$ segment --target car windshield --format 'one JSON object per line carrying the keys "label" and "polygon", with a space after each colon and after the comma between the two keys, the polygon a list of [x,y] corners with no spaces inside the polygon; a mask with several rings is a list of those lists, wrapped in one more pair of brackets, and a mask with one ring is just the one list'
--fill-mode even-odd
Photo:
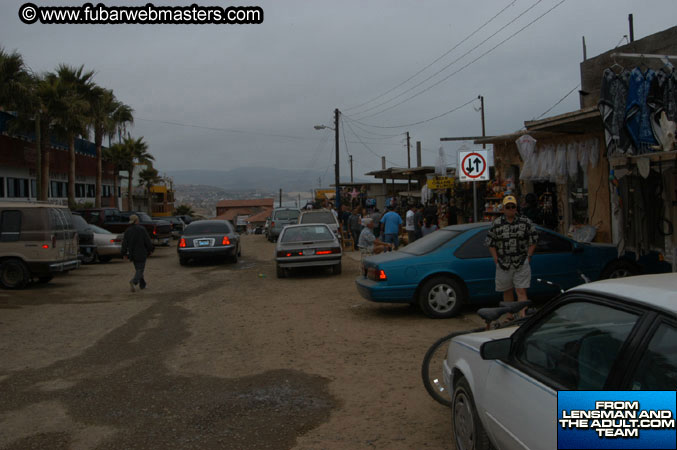
{"label": "car windshield", "polygon": [[227,224],[216,222],[211,223],[209,222],[204,222],[202,223],[194,223],[187,226],[184,232],[184,235],[199,234],[226,234],[231,232],[230,228]]}
{"label": "car windshield", "polygon": [[407,253],[415,255],[421,255],[426,254],[437,249],[448,242],[452,239],[460,234],[462,232],[442,229],[444,230],[438,230],[428,235],[417,240],[403,248],[401,251]]}
{"label": "car windshield", "polygon": [[300,215],[300,211],[296,210],[279,210],[281,211],[276,211],[274,215],[275,220],[293,220],[298,219],[299,215]]}
{"label": "car windshield", "polygon": [[336,220],[331,212],[310,212],[308,213],[304,213],[301,217],[300,223],[306,224],[313,223],[336,224]]}
{"label": "car windshield", "polygon": [[88,228],[95,233],[102,234],[114,234],[109,231],[95,225],[90,224],[89,223]]}
{"label": "car windshield", "polygon": [[82,231],[92,227],[79,215],[72,214],[73,219],[73,223],[75,227],[78,231]]}
{"label": "car windshield", "polygon": [[330,241],[334,240],[334,234],[325,226],[305,226],[303,227],[294,227],[285,229],[281,238],[281,242],[286,243],[314,241]]}

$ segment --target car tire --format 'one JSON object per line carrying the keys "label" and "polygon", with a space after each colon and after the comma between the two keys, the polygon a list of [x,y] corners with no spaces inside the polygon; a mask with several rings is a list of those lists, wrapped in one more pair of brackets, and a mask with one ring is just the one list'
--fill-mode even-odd
{"label": "car tire", "polygon": [[488,450],[492,448],[487,434],[479,418],[472,393],[467,380],[462,376],[460,376],[454,387],[451,409],[452,417],[452,427],[457,450]]}
{"label": "car tire", "polygon": [[3,260],[0,264],[0,285],[5,288],[10,289],[20,289],[26,286],[30,280],[30,274],[25,264],[21,260],[14,258]]}
{"label": "car tire", "polygon": [[231,263],[236,264],[238,261],[238,252],[236,249],[236,252],[231,256],[228,259]]}
{"label": "car tire", "polygon": [[432,318],[448,318],[457,315],[466,299],[465,291],[462,285],[454,279],[448,276],[436,276],[426,281],[422,286],[419,293],[418,304],[425,315]]}
{"label": "car tire", "polygon": [[111,261],[112,260],[112,256],[100,256],[99,254],[98,258],[99,262],[103,263],[107,263]]}
{"label": "car tire", "polygon": [[238,251],[237,255],[240,257],[242,256],[242,252],[241,247],[238,247]]}
{"label": "car tire", "polygon": [[89,254],[83,254],[82,256],[82,260],[83,264],[91,264],[95,262],[96,260],[97,255],[95,250],[94,250]]}
{"label": "car tire", "polygon": [[283,268],[278,265],[276,267],[276,272],[277,278],[284,278],[287,276],[286,269]]}
{"label": "car tire", "polygon": [[600,279],[620,278],[637,275],[641,272],[636,265],[631,262],[623,260],[615,260],[607,265],[607,267],[601,272]]}
{"label": "car tire", "polygon": [[182,266],[186,266],[188,263],[188,259],[184,257],[179,257],[179,264]]}
{"label": "car tire", "polygon": [[340,275],[342,272],[342,265],[340,262],[337,264],[332,266],[332,273],[335,275]]}
{"label": "car tire", "polygon": [[53,275],[45,275],[47,276],[42,276],[38,277],[38,282],[42,284],[45,284],[51,281],[54,277]]}

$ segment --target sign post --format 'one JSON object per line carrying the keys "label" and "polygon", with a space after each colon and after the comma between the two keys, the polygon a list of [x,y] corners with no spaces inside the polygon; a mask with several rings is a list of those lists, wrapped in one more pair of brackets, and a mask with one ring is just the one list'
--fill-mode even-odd
{"label": "sign post", "polygon": [[460,166],[459,179],[462,182],[473,181],[473,214],[474,222],[478,222],[477,205],[477,199],[476,182],[489,180],[488,162],[488,150],[479,150],[475,151],[459,151],[459,168]]}

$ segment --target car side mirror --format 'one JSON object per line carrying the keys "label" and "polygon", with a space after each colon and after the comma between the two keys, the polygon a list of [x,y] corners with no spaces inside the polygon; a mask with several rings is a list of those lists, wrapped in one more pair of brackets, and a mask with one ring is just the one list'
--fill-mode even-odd
{"label": "car side mirror", "polygon": [[509,357],[512,346],[512,338],[508,337],[508,338],[494,340],[483,343],[480,348],[480,354],[483,360],[503,360]]}
{"label": "car side mirror", "polygon": [[584,251],[584,247],[579,243],[574,243],[573,249],[573,253],[583,253]]}

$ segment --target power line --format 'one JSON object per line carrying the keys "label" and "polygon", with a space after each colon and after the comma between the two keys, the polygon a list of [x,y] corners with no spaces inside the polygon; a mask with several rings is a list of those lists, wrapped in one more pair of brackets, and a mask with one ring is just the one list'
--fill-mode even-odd
{"label": "power line", "polygon": [[476,62],[516,36],[565,2],[567,0],[560,0],[559,2],[542,14],[521,28],[493,47],[486,51],[476,58],[452,73],[433,84],[419,91],[397,103],[367,116],[362,117],[361,119],[372,117],[394,108],[420,95],[437,86]]}
{"label": "power line", "polygon": [[[359,137],[354,131],[350,125],[349,123],[344,122],[344,123],[363,146],[371,153],[379,159],[382,157],[379,155],[363,142],[361,141]],[[386,161],[393,165],[394,166],[399,166],[399,165],[391,161],[386,158]]]}
{"label": "power line", "polygon": [[445,116],[461,109],[477,100],[477,98],[473,98],[473,99],[459,106],[438,115],[421,121],[408,124],[404,124],[393,126],[381,126],[369,124],[353,119],[348,116],[344,115],[346,117],[351,121],[367,126],[378,128],[386,128],[384,129],[409,127],[417,125],[431,121]]}
{"label": "power line", "polygon": [[563,101],[577,89],[580,87],[580,83],[572,89],[563,97],[558,101],[551,107],[539,116],[538,117],[537,119],[540,119],[561,103]]}
{"label": "power line", "polygon": [[408,82],[435,64],[476,34],[509,8],[515,4],[517,0],[514,0],[502,9],[495,15],[475,30],[465,38],[452,47],[452,48],[444,53],[433,61],[396,86],[381,94],[365,102],[358,105],[346,108],[346,111],[359,108],[380,98],[395,90]]}

